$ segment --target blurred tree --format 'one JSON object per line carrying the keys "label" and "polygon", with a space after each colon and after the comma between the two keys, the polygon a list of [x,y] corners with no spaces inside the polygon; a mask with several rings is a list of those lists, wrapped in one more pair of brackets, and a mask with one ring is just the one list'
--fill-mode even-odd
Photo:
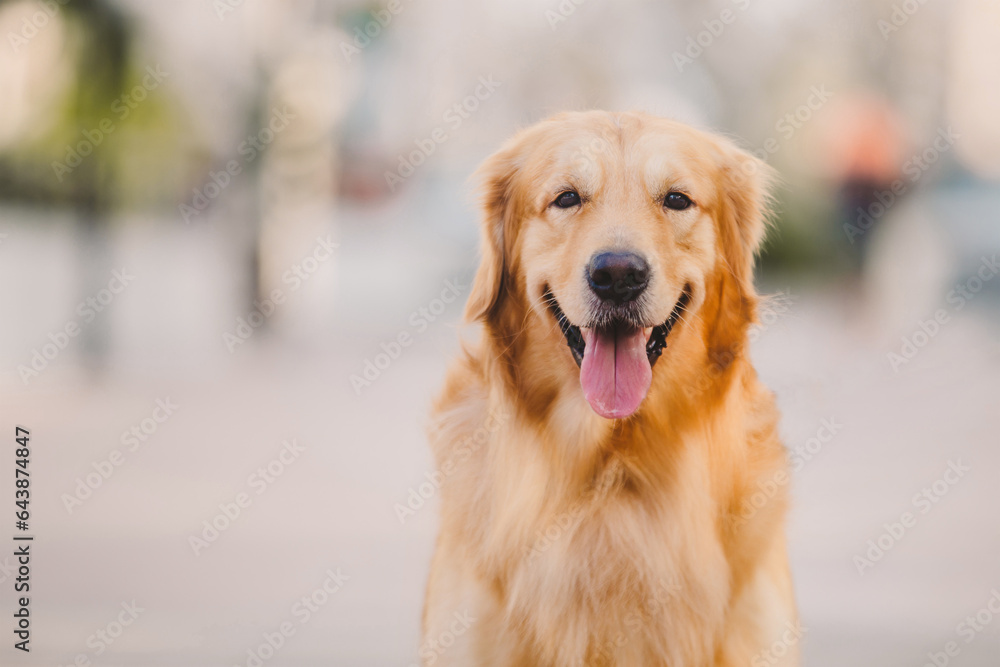
{"label": "blurred tree", "polygon": [[[129,65],[131,25],[116,6],[104,0],[74,0],[58,7],[65,27],[63,48],[73,69],[61,116],[51,129],[26,145],[16,143],[0,160],[0,199],[49,207],[69,206],[76,214],[81,235],[80,274],[79,287],[81,298],[96,292],[106,284],[109,265],[105,229],[117,190],[112,156],[115,141],[109,134],[98,140],[84,133],[100,132],[101,123],[108,118],[113,102],[122,95]],[[90,361],[100,363],[105,350],[107,321],[99,318],[81,332],[81,343]],[[29,43],[21,57],[32,57]],[[85,141],[86,152],[77,150]]]}

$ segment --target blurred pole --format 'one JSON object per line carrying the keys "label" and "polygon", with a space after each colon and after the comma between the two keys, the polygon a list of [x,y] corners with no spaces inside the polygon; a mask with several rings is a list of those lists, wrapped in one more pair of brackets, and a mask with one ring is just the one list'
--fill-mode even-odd
{"label": "blurred pole", "polygon": [[340,170],[338,144],[342,122],[353,97],[347,65],[337,46],[345,36],[334,27],[335,13],[328,7],[271,3],[275,24],[282,25],[294,38],[273,49],[260,67],[260,95],[252,134],[264,133],[269,143],[253,167],[259,205],[256,217],[256,250],[253,256],[255,298],[264,301],[278,290],[286,299],[266,321],[285,335],[301,339],[310,337],[332,323],[333,253],[328,246],[335,242],[335,207]]}
{"label": "blurred pole", "polygon": [[[117,9],[103,0],[85,0],[67,4],[64,9],[81,22],[85,33],[84,43],[81,49],[77,76],[74,117],[83,125],[104,112],[123,91],[128,62],[130,37],[128,23]],[[114,166],[109,157],[111,150],[108,142],[101,142],[73,174],[75,189],[75,206],[81,235],[80,276],[79,287],[81,300],[93,295],[106,286],[113,268],[109,244],[109,216],[114,206],[117,190]],[[95,372],[102,370],[106,362],[110,340],[111,321],[106,317],[95,319],[92,326],[82,328],[81,343],[85,363]]]}

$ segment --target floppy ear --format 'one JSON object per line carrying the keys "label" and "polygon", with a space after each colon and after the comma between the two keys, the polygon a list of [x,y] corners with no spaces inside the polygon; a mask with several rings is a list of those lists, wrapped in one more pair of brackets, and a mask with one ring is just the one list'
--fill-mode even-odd
{"label": "floppy ear", "polygon": [[722,145],[723,159],[719,208],[719,243],[720,257],[716,279],[718,294],[717,311],[710,330],[709,351],[717,365],[724,368],[741,353],[745,341],[747,327],[756,320],[757,296],[753,282],[754,258],[765,236],[767,216],[771,200],[770,189],[775,179],[775,171],[761,160],[741,150],[728,142]]}
{"label": "floppy ear", "polygon": [[754,260],[766,234],[767,219],[772,201],[771,188],[776,179],[776,171],[763,161],[734,146],[729,146],[729,161],[726,168],[727,180],[725,197],[729,210],[731,224],[735,227],[737,243],[726,246],[734,252],[726,259],[747,292],[753,296],[753,270]]}
{"label": "floppy ear", "polygon": [[511,262],[511,251],[514,245],[516,207],[514,183],[518,172],[519,143],[516,137],[499,151],[487,159],[476,172],[473,179],[479,181],[481,216],[481,259],[465,309],[465,318],[469,321],[486,321],[495,320],[506,294],[511,290],[513,277]]}

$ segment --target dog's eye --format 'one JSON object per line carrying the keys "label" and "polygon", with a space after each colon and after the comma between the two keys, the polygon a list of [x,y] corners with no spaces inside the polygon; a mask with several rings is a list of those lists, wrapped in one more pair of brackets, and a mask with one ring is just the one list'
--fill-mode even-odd
{"label": "dog's eye", "polygon": [[693,203],[691,199],[685,194],[678,192],[670,192],[664,197],[663,205],[668,208],[674,210],[683,210],[689,208]]}
{"label": "dog's eye", "polygon": [[567,191],[558,195],[553,204],[560,208],[570,208],[578,205],[581,203],[581,199],[578,193],[574,191]]}

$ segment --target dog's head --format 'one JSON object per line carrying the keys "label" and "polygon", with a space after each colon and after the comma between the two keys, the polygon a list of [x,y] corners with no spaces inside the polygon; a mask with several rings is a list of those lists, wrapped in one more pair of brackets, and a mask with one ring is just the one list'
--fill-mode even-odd
{"label": "dog's head", "polygon": [[506,356],[515,383],[525,382],[529,369],[519,367],[518,354],[544,355],[559,376],[578,380],[583,396],[597,414],[609,419],[629,417],[639,409],[663,366],[682,363],[671,350],[682,335],[702,342],[689,348],[701,359],[683,361],[693,374],[726,367],[741,352],[747,326],[755,319],[756,298],[752,282],[753,257],[764,233],[764,206],[770,169],[726,140],[668,120],[637,113],[564,113],[521,132],[482,166],[484,222],[483,258],[467,306],[467,317],[487,324],[497,357]]}

